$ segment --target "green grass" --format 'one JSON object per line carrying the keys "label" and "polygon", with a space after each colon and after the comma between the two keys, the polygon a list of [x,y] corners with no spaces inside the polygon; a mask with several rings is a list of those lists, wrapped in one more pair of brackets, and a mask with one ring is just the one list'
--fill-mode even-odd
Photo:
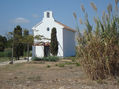
{"label": "green grass", "polygon": [[60,67],[65,67],[65,65],[73,65],[80,66],[80,63],[78,62],[64,62],[66,63],[61,63],[54,65]]}
{"label": "green grass", "polygon": [[57,65],[60,67],[64,67],[65,65],[65,63],[61,63]]}
{"label": "green grass", "polygon": [[0,62],[10,61],[10,58],[8,57],[0,57]]}
{"label": "green grass", "polygon": [[77,62],[75,61],[79,58],[75,56],[71,57],[66,57],[62,59],[69,59],[73,61],[71,62]]}
{"label": "green grass", "polygon": [[72,62],[65,62],[66,65],[71,65],[75,63]]}

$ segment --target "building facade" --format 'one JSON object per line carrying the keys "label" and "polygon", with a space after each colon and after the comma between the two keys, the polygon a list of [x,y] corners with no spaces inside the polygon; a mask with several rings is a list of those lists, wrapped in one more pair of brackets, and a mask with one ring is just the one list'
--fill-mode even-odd
{"label": "building facade", "polygon": [[38,39],[34,39],[33,51],[32,52],[33,56],[40,57],[48,56],[48,55],[50,48],[50,43],[52,28],[56,28],[57,33],[56,36],[57,34],[58,46],[58,52],[57,56],[62,57],[76,56],[75,55],[75,30],[74,30],[71,28],[57,21],[53,18],[53,14],[52,11],[45,11],[44,14],[44,16],[41,22],[37,24],[32,28],[34,37],[40,35],[44,37],[45,39],[40,40]]}

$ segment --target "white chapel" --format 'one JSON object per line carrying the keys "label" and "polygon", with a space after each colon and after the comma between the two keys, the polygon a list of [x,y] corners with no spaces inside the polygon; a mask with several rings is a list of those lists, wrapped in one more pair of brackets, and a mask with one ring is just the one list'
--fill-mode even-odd
{"label": "white chapel", "polygon": [[75,55],[75,33],[76,31],[69,27],[61,23],[54,19],[52,11],[45,11],[44,14],[44,16],[41,22],[37,24],[32,28],[33,32],[33,36],[36,37],[34,36],[41,35],[43,36],[48,39],[37,40],[39,39],[34,39],[34,43],[32,52],[33,56],[37,57],[41,57],[48,56],[50,48],[50,40],[51,36],[52,28],[56,28],[57,33],[56,36],[57,34],[58,46],[58,52],[57,56],[62,57],[76,56]]}

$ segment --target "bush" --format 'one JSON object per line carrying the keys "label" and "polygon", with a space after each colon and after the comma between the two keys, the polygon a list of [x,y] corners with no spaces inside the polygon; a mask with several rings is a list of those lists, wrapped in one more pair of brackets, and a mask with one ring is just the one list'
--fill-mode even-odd
{"label": "bush", "polygon": [[[25,51],[23,54],[23,56],[27,57],[28,55],[27,51],[26,53]],[[32,56],[32,51],[29,51],[29,57],[30,56]]]}
{"label": "bush", "polygon": [[[94,19],[96,24],[94,31],[93,28],[90,24],[87,17],[86,17],[86,21],[85,26],[86,24],[86,29],[84,33],[82,34],[79,32],[77,40],[78,40],[78,46],[77,48],[78,56],[83,57],[79,59],[81,64],[83,67],[83,68],[90,78],[94,80],[98,80],[106,78],[109,76],[117,76],[119,73],[119,39],[119,17],[117,14],[116,16],[111,13],[112,7],[111,6],[109,7],[108,5],[108,14],[106,14],[104,13],[102,17],[103,19],[104,20],[100,20],[99,17],[98,17]],[[91,3],[92,7],[93,6],[97,13],[96,5],[95,7],[94,3]],[[87,16],[87,14],[84,9],[84,14]],[[75,17],[76,19],[76,16]]]}
{"label": "bush", "polygon": [[7,50],[6,49],[4,53],[5,57],[11,57],[12,55],[12,50],[10,49]]}
{"label": "bush", "polygon": [[61,63],[57,65],[60,67],[64,67],[65,65],[65,63]]}
{"label": "bush", "polygon": [[80,63],[76,62],[76,66],[80,66]]}
{"label": "bush", "polygon": [[10,58],[6,57],[0,57],[0,62],[10,61]]}
{"label": "bush", "polygon": [[11,57],[12,55],[12,50],[11,49],[7,49],[3,52],[0,52],[0,57]]}
{"label": "bush", "polygon": [[37,61],[54,61],[55,62],[59,60],[59,57],[55,56],[50,56],[48,57],[39,58],[37,57],[33,57],[32,60]]}
{"label": "bush", "polygon": [[52,66],[48,65],[47,64],[47,68],[50,68]]}
{"label": "bush", "polygon": [[4,57],[4,52],[0,52],[0,57]]}
{"label": "bush", "polygon": [[57,56],[58,51],[58,47],[57,34],[56,36],[57,33],[56,28],[53,28],[51,34],[51,40],[50,47],[50,51],[53,56]]}

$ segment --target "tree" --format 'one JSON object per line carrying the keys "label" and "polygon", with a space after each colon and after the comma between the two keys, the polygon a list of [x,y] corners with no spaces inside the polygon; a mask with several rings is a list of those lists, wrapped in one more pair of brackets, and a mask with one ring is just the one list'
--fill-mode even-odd
{"label": "tree", "polygon": [[13,40],[13,51],[15,52],[13,52],[15,57],[16,57],[17,60],[19,60],[19,57],[22,56],[23,56],[23,45],[21,41],[22,41],[22,29],[18,24],[18,27],[17,25],[15,29],[14,27],[14,32],[13,37],[14,35]]}
{"label": "tree", "polygon": [[13,32],[9,32],[6,34],[7,42],[7,48],[12,48],[13,40]]}
{"label": "tree", "polygon": [[[23,32],[23,40],[26,39],[29,34],[29,32],[26,28]],[[27,43],[24,43],[24,50],[26,53],[27,49]]]}
{"label": "tree", "polygon": [[58,43],[56,34],[57,32],[56,33],[56,28],[54,28],[52,29],[51,38],[50,51],[52,55],[56,56],[58,52]]}
{"label": "tree", "polygon": [[29,62],[29,48],[31,47],[32,48],[33,41],[34,37],[31,35],[29,35],[29,31],[28,30],[24,30],[24,35],[22,41],[24,45],[24,50],[27,51],[28,60]]}
{"label": "tree", "polygon": [[0,35],[0,51],[4,51],[4,50],[7,45],[6,42],[7,44],[7,38],[3,36]]}

